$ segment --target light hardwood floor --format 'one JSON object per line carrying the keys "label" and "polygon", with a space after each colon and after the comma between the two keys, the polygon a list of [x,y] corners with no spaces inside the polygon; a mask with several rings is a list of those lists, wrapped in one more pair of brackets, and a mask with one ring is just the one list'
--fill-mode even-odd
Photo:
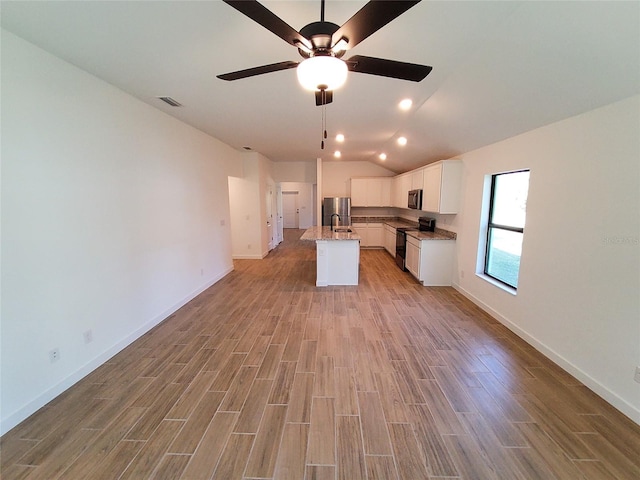
{"label": "light hardwood floor", "polygon": [[640,428],[451,288],[426,288],[398,269],[384,250],[362,250],[360,286],[315,288],[315,244],[298,241],[302,231],[286,231],[285,241],[263,261],[235,261],[235,271],[1,438],[2,479],[276,479],[413,480],[435,478],[486,479],[640,479]]}

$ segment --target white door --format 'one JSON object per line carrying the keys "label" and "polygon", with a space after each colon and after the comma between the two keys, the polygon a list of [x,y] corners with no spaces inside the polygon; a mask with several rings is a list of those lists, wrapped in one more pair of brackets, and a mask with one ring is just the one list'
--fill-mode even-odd
{"label": "white door", "polygon": [[283,192],[283,228],[292,228],[296,229],[299,228],[299,220],[298,197],[298,192]]}

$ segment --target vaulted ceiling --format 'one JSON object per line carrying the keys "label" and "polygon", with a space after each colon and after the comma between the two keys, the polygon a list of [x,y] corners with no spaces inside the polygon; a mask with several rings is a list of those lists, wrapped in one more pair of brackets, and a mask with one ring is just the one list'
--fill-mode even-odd
{"label": "vaulted ceiling", "polygon": [[[321,108],[315,106],[314,96],[299,86],[293,69],[230,82],[217,79],[218,74],[286,60],[301,61],[296,49],[221,1],[1,1],[2,27],[111,84],[238,149],[247,146],[274,161],[332,160],[336,148],[343,152],[340,161],[363,160],[374,162],[398,173],[456,155],[613,102],[640,93],[640,2],[423,1],[352,49],[347,55],[365,55],[433,66],[431,74],[420,83],[352,73],[326,110],[329,138],[321,151]],[[320,1],[266,1],[262,3],[296,30],[320,18]],[[363,1],[326,1],[326,20],[342,25],[367,2]],[[156,99],[168,95],[184,105],[175,109]],[[412,98],[414,107],[405,112],[396,107],[402,98]],[[409,143],[402,148],[395,143],[398,136],[406,136]],[[343,133],[347,139],[340,145],[333,138],[336,133]],[[380,152],[388,154],[384,162],[377,157]]]}

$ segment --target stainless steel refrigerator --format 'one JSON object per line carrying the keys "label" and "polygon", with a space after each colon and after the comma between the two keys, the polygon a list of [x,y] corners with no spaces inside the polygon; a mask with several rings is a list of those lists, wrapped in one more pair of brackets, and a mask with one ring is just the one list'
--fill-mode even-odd
{"label": "stainless steel refrigerator", "polygon": [[350,197],[325,197],[323,201],[323,219],[322,226],[338,225],[345,226],[351,225],[351,201]]}

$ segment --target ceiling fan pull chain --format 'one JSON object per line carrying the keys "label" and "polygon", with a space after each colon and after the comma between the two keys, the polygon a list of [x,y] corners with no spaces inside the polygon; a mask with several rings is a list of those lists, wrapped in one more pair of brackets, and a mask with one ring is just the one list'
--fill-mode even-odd
{"label": "ceiling fan pull chain", "polygon": [[[321,119],[321,130],[324,130],[325,126],[325,116],[324,105],[322,106]],[[321,133],[321,149],[324,149],[324,138],[322,132]],[[320,92],[323,93],[324,93],[324,91]]]}

